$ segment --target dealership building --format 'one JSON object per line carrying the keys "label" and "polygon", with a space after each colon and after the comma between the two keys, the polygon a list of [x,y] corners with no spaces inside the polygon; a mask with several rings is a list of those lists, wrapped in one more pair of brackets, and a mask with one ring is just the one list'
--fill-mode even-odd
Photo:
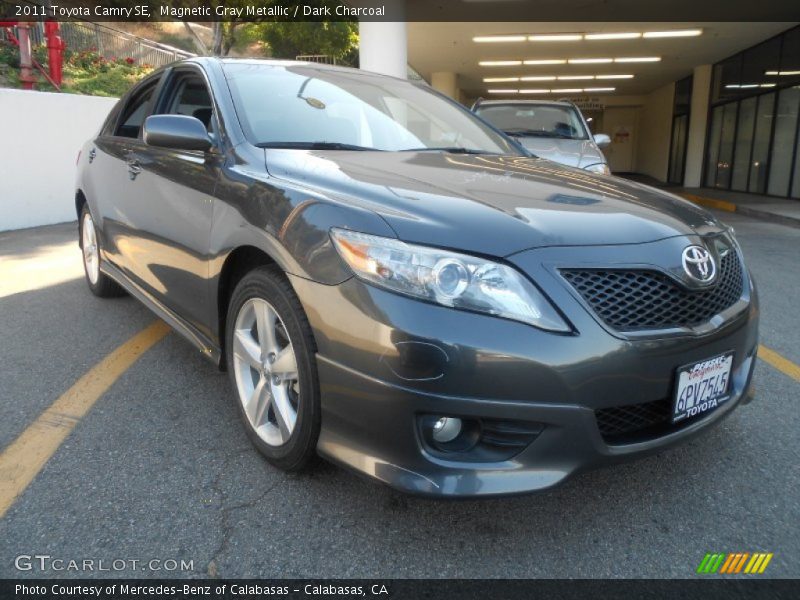
{"label": "dealership building", "polygon": [[469,106],[479,99],[570,99],[581,108],[594,133],[608,133],[612,142],[604,151],[613,172],[636,173],[661,182],[688,187],[701,187],[781,198],[800,199],[800,26],[794,22],[378,22],[360,22],[361,68],[401,76],[417,74],[438,90]]}

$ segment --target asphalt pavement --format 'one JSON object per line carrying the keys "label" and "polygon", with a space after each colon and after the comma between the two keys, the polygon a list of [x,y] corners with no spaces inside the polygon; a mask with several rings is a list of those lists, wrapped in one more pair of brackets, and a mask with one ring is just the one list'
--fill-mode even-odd
{"label": "asphalt pavement", "polygon": [[[320,461],[308,474],[286,475],[269,466],[250,445],[240,425],[227,378],[174,332],[143,355],[96,403],[0,521],[0,578],[60,576],[218,577],[523,577],[691,577],[706,552],[774,552],[766,576],[800,578],[800,411],[797,403],[800,381],[760,360],[756,372],[757,398],[708,433],[683,446],[643,460],[578,475],[559,488],[533,495],[489,500],[439,501],[406,496]],[[83,282],[74,224],[0,234],[0,449],[5,448],[86,371],[155,319],[132,298],[101,300],[90,295]],[[719,217],[733,225],[759,286],[762,308],[761,343],[796,364],[800,363],[800,313],[798,301],[800,230],[722,212]],[[21,569],[17,557],[30,554],[68,560],[126,561],[123,570],[96,571]],[[187,569],[166,570],[173,561],[186,563]],[[161,570],[151,570],[150,560],[160,560]]]}

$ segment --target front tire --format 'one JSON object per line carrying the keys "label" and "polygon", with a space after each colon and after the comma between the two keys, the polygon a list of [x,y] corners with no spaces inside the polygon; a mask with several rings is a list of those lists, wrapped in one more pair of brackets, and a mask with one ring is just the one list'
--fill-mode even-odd
{"label": "front tire", "polygon": [[320,426],[320,397],[315,355],[316,350],[311,329],[298,298],[282,272],[273,267],[260,267],[247,274],[237,285],[231,297],[226,322],[226,362],[236,396],[238,409],[249,438],[270,463],[286,471],[301,470],[315,454]]}
{"label": "front tire", "polygon": [[124,295],[124,290],[113,280],[100,270],[100,248],[96,228],[91,214],[86,204],[81,211],[80,226],[80,234],[83,263],[87,284],[94,295],[102,298],[113,297]]}

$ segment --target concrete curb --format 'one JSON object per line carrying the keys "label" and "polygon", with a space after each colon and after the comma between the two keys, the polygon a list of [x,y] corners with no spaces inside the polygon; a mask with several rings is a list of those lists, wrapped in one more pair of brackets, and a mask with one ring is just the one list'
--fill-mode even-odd
{"label": "concrete curb", "polygon": [[736,213],[758,219],[796,228],[800,228],[800,218],[796,218],[769,212],[719,199],[710,198],[689,193],[681,192],[679,194],[691,202],[711,208],[724,211]]}

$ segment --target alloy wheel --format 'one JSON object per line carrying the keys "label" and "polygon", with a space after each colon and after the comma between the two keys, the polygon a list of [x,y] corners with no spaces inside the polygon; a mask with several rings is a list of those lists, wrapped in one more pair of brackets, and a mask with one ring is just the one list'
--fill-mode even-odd
{"label": "alloy wheel", "polygon": [[238,396],[250,425],[261,440],[271,446],[280,446],[289,441],[296,425],[300,399],[299,380],[296,355],[285,325],[271,304],[262,298],[252,298],[243,304],[236,318],[233,336],[233,364]]}
{"label": "alloy wheel", "polygon": [[91,216],[88,212],[83,216],[82,239],[82,247],[84,264],[88,278],[93,285],[97,284],[99,277],[99,256],[96,233],[93,221]]}

